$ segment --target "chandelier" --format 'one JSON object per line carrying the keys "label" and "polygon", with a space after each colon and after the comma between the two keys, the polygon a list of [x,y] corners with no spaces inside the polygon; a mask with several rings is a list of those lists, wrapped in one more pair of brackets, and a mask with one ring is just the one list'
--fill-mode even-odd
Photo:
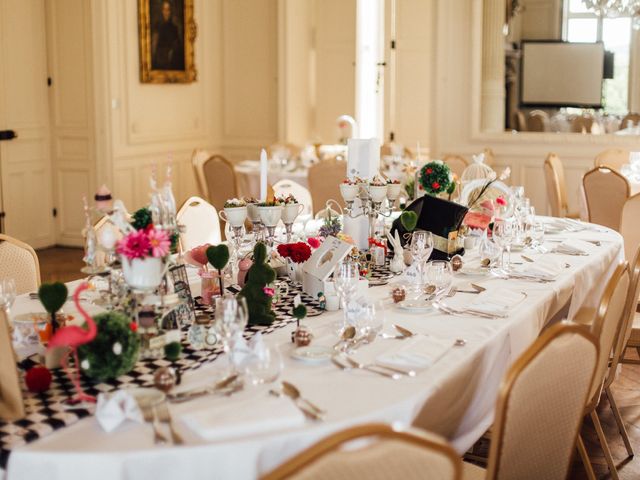
{"label": "chandelier", "polygon": [[582,0],[583,4],[590,10],[594,12],[597,16],[614,18],[621,16],[629,16],[632,20],[632,25],[635,30],[640,30],[640,0]]}

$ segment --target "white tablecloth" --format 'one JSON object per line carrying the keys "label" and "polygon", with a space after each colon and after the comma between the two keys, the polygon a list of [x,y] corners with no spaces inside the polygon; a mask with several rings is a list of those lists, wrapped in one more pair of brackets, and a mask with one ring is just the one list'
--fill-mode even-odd
{"label": "white tablecloth", "polygon": [[[244,197],[251,197],[258,198],[260,193],[260,162],[253,160],[246,160],[235,166],[235,170],[238,177],[239,188],[240,190],[239,194]],[[271,186],[278,181],[283,179],[292,180],[308,189],[308,169],[304,168],[300,168],[292,171],[281,170],[270,168],[268,172],[268,182]]]}
{"label": "white tablecloth", "polygon": [[[33,443],[14,450],[8,462],[8,480],[27,479],[91,480],[121,478],[150,479],[250,479],[268,471],[330,433],[352,425],[368,422],[393,422],[416,425],[445,435],[460,454],[469,448],[492,423],[494,406],[500,382],[509,365],[534,341],[543,327],[571,300],[571,312],[581,306],[594,304],[612,270],[623,255],[622,238],[616,232],[586,231],[548,237],[601,239],[602,245],[588,247],[590,255],[577,257],[548,254],[559,262],[569,264],[555,282],[546,284],[456,275],[455,283],[466,288],[470,282],[480,283],[492,291],[506,288],[526,291],[528,296],[507,318],[490,320],[473,317],[446,316],[433,312],[419,314],[407,313],[390,305],[386,313],[387,330],[393,322],[440,339],[465,338],[467,346],[451,348],[434,366],[414,377],[394,381],[366,372],[344,372],[330,364],[311,366],[299,363],[289,357],[291,326],[265,336],[266,342],[280,347],[285,364],[282,378],[295,383],[306,396],[328,411],[326,421],[319,423],[308,422],[302,427],[230,441],[206,443],[198,438],[182,425],[178,425],[188,442],[184,447],[153,447],[151,427],[130,423],[110,434],[103,433],[94,418],[89,418]],[[268,395],[269,386],[251,387],[231,398],[203,398],[171,407],[174,418],[201,408],[214,408],[218,402],[232,402],[239,397],[254,397],[256,402]],[[210,381],[221,366],[215,363],[184,376],[184,386],[193,386]],[[318,337],[328,334],[341,311],[306,320]],[[14,313],[35,310],[39,303],[20,297],[14,308]],[[389,286],[370,288],[371,297],[388,297]],[[519,254],[513,252],[512,261],[518,261]],[[471,253],[464,258],[468,262],[474,257]],[[398,342],[380,339],[376,342]]]}

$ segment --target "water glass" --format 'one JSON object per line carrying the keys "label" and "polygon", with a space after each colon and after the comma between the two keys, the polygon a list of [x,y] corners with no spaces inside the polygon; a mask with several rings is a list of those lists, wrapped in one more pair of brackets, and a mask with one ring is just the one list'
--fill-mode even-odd
{"label": "water glass", "polygon": [[283,367],[282,355],[276,346],[268,346],[264,345],[262,349],[249,357],[242,365],[242,372],[249,383],[253,385],[257,385],[274,382],[280,377]]}
{"label": "water glass", "polygon": [[431,254],[434,247],[434,243],[432,233],[424,230],[418,230],[413,232],[411,239],[410,250],[412,254],[414,263],[417,266],[419,282],[418,288],[420,289],[424,282],[424,266]]}
{"label": "water glass", "polygon": [[357,290],[359,278],[359,265],[353,261],[347,260],[338,264],[335,269],[333,275],[333,281],[336,292],[340,299],[343,310],[343,319],[337,326],[338,334],[341,335],[345,327],[349,325],[347,307]]}
{"label": "water glass", "polygon": [[436,289],[435,293],[440,294],[448,290],[452,283],[453,277],[452,268],[450,262],[442,260],[437,260],[428,262],[426,270],[427,279],[430,285],[434,285]]}
{"label": "water glass", "polygon": [[366,298],[360,299],[361,312],[357,327],[361,336],[365,338],[365,343],[369,343],[373,342],[379,333],[383,331],[385,320],[385,310],[384,303],[379,300],[373,300]]}
{"label": "water glass", "polygon": [[481,260],[488,259],[490,264],[494,263],[499,257],[501,252],[500,248],[492,239],[488,238],[486,230],[484,231],[478,248],[478,252]]}
{"label": "water glass", "polygon": [[8,311],[12,306],[15,300],[16,294],[16,286],[14,278],[6,278],[0,280],[0,307],[4,308]]}
{"label": "water glass", "polygon": [[228,353],[230,349],[230,343],[235,336],[242,333],[248,321],[248,309],[245,297],[236,297],[230,294],[225,295],[215,299],[215,310],[214,331],[223,344],[225,353]]}
{"label": "water glass", "polygon": [[[515,223],[509,219],[497,219],[494,221],[493,232],[493,238],[496,243],[501,249],[502,253],[501,260],[501,268],[508,270],[510,267],[510,253],[511,245],[515,237],[516,232]],[[505,250],[507,253],[507,260],[505,264],[504,254]]]}

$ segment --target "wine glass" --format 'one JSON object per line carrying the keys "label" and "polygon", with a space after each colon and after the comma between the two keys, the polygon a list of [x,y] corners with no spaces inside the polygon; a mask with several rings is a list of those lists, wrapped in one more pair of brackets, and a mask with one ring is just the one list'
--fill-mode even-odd
{"label": "wine glass", "polygon": [[253,385],[257,385],[274,382],[279,378],[283,368],[283,362],[280,352],[276,346],[268,346],[264,345],[262,349],[249,357],[242,367],[243,373],[246,377],[249,383]]}
{"label": "wine glass", "polygon": [[433,237],[431,232],[422,230],[418,230],[413,232],[411,239],[410,249],[413,257],[414,262],[417,266],[419,278],[418,284],[418,289],[420,289],[424,282],[424,266],[426,261],[430,256],[434,247]]}
{"label": "wine glass", "polygon": [[[215,299],[215,310],[214,331],[223,344],[224,352],[229,354],[232,342],[235,337],[243,332],[248,320],[248,309],[245,297],[236,297],[230,294],[226,294]],[[230,373],[235,373],[235,367],[230,361]]]}
{"label": "wine glass", "polygon": [[336,292],[340,299],[344,315],[339,330],[339,334],[342,334],[342,332],[348,323],[347,318],[347,307],[354,294],[356,293],[359,279],[359,267],[357,263],[348,260],[339,263],[336,267],[333,276],[333,281]]}
{"label": "wine glass", "polygon": [[481,261],[488,260],[489,265],[495,262],[500,255],[500,249],[492,239],[487,236],[487,232],[486,229],[483,233],[479,246],[478,251]]}
{"label": "wine glass", "polygon": [[7,317],[9,317],[9,312],[15,300],[16,294],[16,284],[14,278],[6,278],[0,280],[0,308],[4,308],[7,313]]}
{"label": "wine glass", "polygon": [[434,293],[440,294],[446,291],[451,286],[453,278],[452,268],[450,262],[443,260],[435,260],[427,263],[426,273],[427,279],[430,285],[434,285],[436,289]]}
{"label": "wine glass", "polygon": [[[501,268],[509,271],[510,265],[510,253],[511,245],[514,239],[516,231],[514,222],[511,220],[501,219],[497,219],[494,221],[493,232],[493,238],[496,243],[501,249]],[[507,260],[505,264],[504,254],[505,250],[507,253]]]}
{"label": "wine glass", "polygon": [[369,343],[373,342],[378,334],[383,330],[385,321],[385,310],[384,303],[379,300],[374,300],[367,298],[362,298],[359,303],[361,312],[358,324],[358,329],[361,336],[365,339],[363,343]]}

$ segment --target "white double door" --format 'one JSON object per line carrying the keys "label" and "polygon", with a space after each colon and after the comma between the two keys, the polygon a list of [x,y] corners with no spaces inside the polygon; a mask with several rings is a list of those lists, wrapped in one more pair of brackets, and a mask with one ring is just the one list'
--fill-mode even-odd
{"label": "white double door", "polygon": [[4,213],[3,232],[19,239],[37,248],[54,244],[55,234],[53,211],[53,189],[50,141],[46,40],[44,0],[0,0],[0,131],[14,130],[18,137],[0,142],[0,210]]}

